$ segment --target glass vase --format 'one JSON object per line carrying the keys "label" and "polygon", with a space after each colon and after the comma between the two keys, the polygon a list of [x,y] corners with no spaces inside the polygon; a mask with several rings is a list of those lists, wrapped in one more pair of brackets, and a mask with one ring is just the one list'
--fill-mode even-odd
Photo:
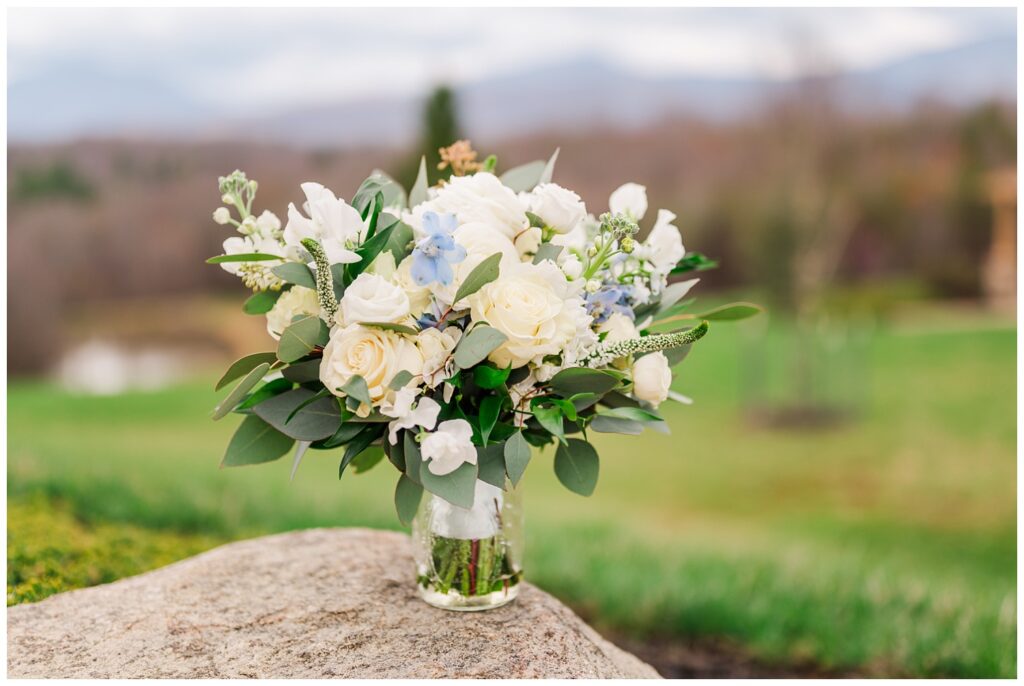
{"label": "glass vase", "polygon": [[523,532],[523,515],[519,490],[506,483],[505,491],[481,481],[477,481],[473,507],[469,509],[458,507],[431,493],[425,492],[414,520],[412,532],[419,594],[428,604],[445,609],[460,611],[479,611],[499,607],[512,601],[518,593],[518,585],[522,578]]}

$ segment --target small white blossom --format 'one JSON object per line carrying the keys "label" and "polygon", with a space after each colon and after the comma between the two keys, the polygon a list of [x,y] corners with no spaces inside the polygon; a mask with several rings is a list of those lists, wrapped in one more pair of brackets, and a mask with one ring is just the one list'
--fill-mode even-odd
{"label": "small white blossom", "polygon": [[231,220],[231,215],[230,210],[226,207],[218,207],[213,213],[213,220],[218,224],[223,225],[228,224]]}
{"label": "small white blossom", "polygon": [[428,434],[421,444],[421,455],[431,473],[441,476],[451,473],[466,463],[477,464],[477,452],[471,441],[472,429],[468,421],[461,419],[442,421],[435,432]]}
{"label": "small white blossom", "polygon": [[427,397],[420,398],[413,410],[413,403],[419,393],[419,389],[412,386],[406,386],[396,392],[392,401],[383,401],[380,407],[381,414],[396,418],[389,425],[389,443],[394,446],[397,441],[397,434],[400,430],[421,427],[430,430],[434,429],[441,407],[437,402]]}

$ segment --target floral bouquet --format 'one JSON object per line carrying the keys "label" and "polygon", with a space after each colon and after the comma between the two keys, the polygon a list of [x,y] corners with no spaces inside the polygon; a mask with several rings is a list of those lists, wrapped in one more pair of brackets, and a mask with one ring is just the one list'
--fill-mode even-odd
{"label": "floral bouquet", "polygon": [[644,186],[628,183],[611,194],[608,211],[594,217],[576,193],[551,182],[556,156],[497,174],[494,155],[481,162],[464,140],[440,151],[450,178],[428,188],[425,163],[410,193],[380,171],[365,180],[348,203],[317,182],[301,184],[307,202],[289,206],[285,226],[271,211],[253,212],[257,184],[238,171],[219,180],[223,204],[213,214],[214,220],[238,231],[224,242],[224,254],[208,260],[239,276],[253,293],[244,304],[245,313],[264,316],[277,350],[249,355],[233,363],[216,386],[235,385],[213,413],[215,420],[234,412],[245,417],[227,448],[222,466],[250,465],[279,459],[295,446],[292,477],[307,450],[342,450],[338,474],[366,472],[386,459],[399,473],[393,500],[402,523],[412,522],[420,593],[431,604],[456,609],[484,609],[515,598],[522,571],[522,513],[516,488],[536,448],[554,445],[553,470],[561,483],[576,494],[591,495],[598,479],[599,457],[588,438],[595,432],[638,434],[645,429],[668,431],[657,407],[666,400],[690,401],[671,390],[672,368],[708,330],[708,321],[743,318],[759,310],[742,302],[694,315],[687,295],[698,279],[670,282],[671,277],[715,266],[706,257],[685,250],[672,212],[660,210],[644,241],[638,235],[648,206]]}

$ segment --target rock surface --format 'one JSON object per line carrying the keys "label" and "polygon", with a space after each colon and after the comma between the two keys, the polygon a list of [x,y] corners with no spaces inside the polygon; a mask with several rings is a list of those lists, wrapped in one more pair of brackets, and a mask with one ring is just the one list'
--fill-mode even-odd
{"label": "rock surface", "polygon": [[355,529],[321,529],[277,535],[230,544],[155,571],[98,587],[60,594],[38,603],[8,608],[8,676],[82,678],[248,678],[403,678],[462,677],[493,678],[658,677],[653,668],[604,640],[558,600],[526,583],[516,601],[502,608],[481,613],[458,613],[432,608],[418,598],[413,583],[410,539],[398,533]]}

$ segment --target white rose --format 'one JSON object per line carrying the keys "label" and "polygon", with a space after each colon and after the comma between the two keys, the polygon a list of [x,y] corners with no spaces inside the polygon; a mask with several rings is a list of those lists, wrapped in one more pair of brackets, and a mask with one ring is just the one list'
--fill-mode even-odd
{"label": "white rose", "polygon": [[393,253],[389,250],[383,250],[366,269],[365,272],[376,274],[388,279],[393,279],[397,269],[397,265]]}
{"label": "white rose", "polygon": [[514,241],[515,248],[518,254],[523,257],[535,254],[540,245],[542,238],[542,230],[538,227],[528,227],[517,235]]}
{"label": "white rose", "polygon": [[529,196],[529,203],[530,211],[544,220],[546,224],[560,234],[570,233],[586,216],[587,212],[584,204],[577,193],[552,183],[545,183],[536,187]]}
{"label": "white rose", "polygon": [[473,429],[465,419],[455,419],[441,422],[435,431],[427,435],[420,445],[422,459],[428,462],[428,469],[435,475],[441,476],[451,473],[465,463],[477,464],[477,452],[471,441]]}
{"label": "white rose", "polygon": [[[411,337],[391,331],[356,325],[350,325],[343,328],[335,327],[324,350],[320,370],[320,380],[331,393],[343,397],[344,393],[338,390],[356,376],[361,376],[366,382],[371,400],[376,406],[393,392],[387,386],[400,371],[407,371],[416,376],[422,372],[423,358]],[[360,409],[361,416],[365,416],[370,410],[363,405]]]}
{"label": "white rose", "polygon": [[532,361],[540,361],[544,356],[559,354],[576,333],[577,310],[584,307],[582,300],[569,296],[568,284],[560,269],[549,260],[540,264],[520,263],[494,281],[487,284],[469,298],[471,319],[477,322],[486,322],[507,336],[507,340],[490,354],[489,359],[499,366],[520,367]]}
{"label": "white rose", "polygon": [[439,189],[435,198],[418,206],[413,213],[412,223],[415,229],[420,226],[423,212],[429,210],[439,213],[455,213],[459,223],[481,222],[504,234],[509,240],[513,240],[518,233],[527,226],[526,209],[515,193],[501,183],[497,177],[490,173],[480,172],[469,176],[453,177]]}
{"label": "white rose", "polygon": [[657,221],[645,241],[648,258],[659,273],[667,273],[672,270],[685,254],[685,250],[679,230],[672,222],[676,219],[676,215],[670,211],[662,209],[658,212]]}
{"label": "white rose", "polygon": [[[608,344],[616,343],[638,337],[639,333],[632,319],[619,312],[614,312],[608,318],[597,330],[601,333],[607,333],[602,342]],[[612,362],[613,366],[622,369],[628,368],[629,356],[616,359]]]}
{"label": "white rose", "polygon": [[422,374],[425,385],[431,388],[436,387],[438,383],[451,377],[454,372],[454,361],[452,357],[452,352],[461,337],[461,330],[453,326],[449,326],[442,331],[435,328],[427,328],[420,332],[415,339],[424,361]]}
{"label": "white rose", "polygon": [[628,183],[621,186],[612,193],[609,199],[609,210],[614,214],[623,213],[628,215],[635,221],[642,219],[647,210],[648,204],[645,187],[635,183]]}
{"label": "white rose", "polygon": [[393,323],[408,323],[410,312],[410,304],[408,295],[402,288],[382,276],[364,272],[357,277],[346,289],[340,302],[337,317],[339,325],[344,326],[360,323],[388,322]]}
{"label": "white rose", "polygon": [[321,308],[316,290],[294,285],[292,288],[282,293],[270,311],[266,315],[268,332],[276,341],[291,322],[295,316],[306,314],[321,316]]}
{"label": "white rose", "polygon": [[441,303],[450,304],[462,283],[481,262],[494,254],[501,254],[499,269],[503,272],[513,268],[520,260],[516,247],[507,236],[488,225],[480,222],[469,222],[458,227],[453,234],[456,243],[466,249],[466,257],[460,262],[453,265],[454,278],[448,286],[437,284],[432,285],[434,294]]}
{"label": "white rose", "polygon": [[560,266],[567,279],[573,281],[579,278],[583,272],[583,267],[582,263],[577,256],[571,254],[567,257],[566,257]]}
{"label": "white rose", "polygon": [[638,399],[649,402],[656,407],[668,397],[672,376],[667,357],[660,351],[645,355],[637,360],[633,366],[633,395]]}
{"label": "white rose", "polygon": [[431,292],[429,288],[421,286],[412,278],[411,271],[413,259],[410,254],[399,264],[393,276],[394,281],[406,294],[409,300],[410,314],[414,317],[419,317],[428,309],[431,299]]}
{"label": "white rose", "polygon": [[333,192],[318,183],[308,182],[300,185],[307,198],[305,206],[310,217],[303,216],[293,204],[288,205],[288,223],[283,232],[283,238],[293,257],[297,257],[303,239],[310,238],[320,241],[331,264],[358,262],[361,258],[350,248],[361,240],[367,228],[357,210],[335,196]]}

